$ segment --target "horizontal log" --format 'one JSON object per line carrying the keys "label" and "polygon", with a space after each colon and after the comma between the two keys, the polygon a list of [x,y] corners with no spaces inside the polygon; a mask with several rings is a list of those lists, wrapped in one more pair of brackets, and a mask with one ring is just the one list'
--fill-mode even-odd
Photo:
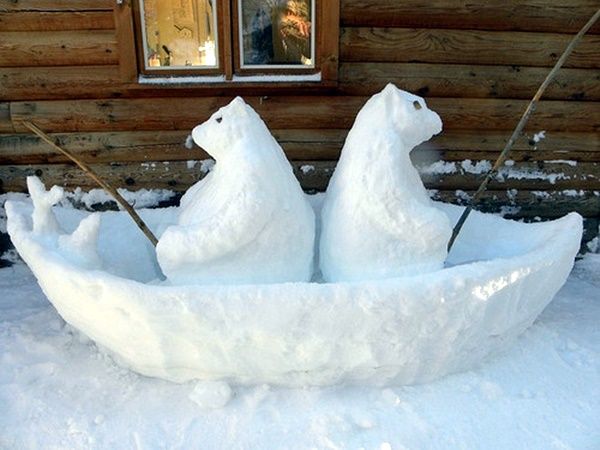
{"label": "horizontal log", "polygon": [[[465,65],[445,64],[378,63],[343,63],[340,67],[340,92],[350,95],[373,95],[391,82],[403,89],[423,96],[442,97],[507,98],[531,99],[549,72],[548,68],[532,67]],[[600,71],[589,69],[575,69],[563,68],[558,73],[554,82],[550,84],[544,94],[544,99],[564,100],[568,99],[600,101]]]}
{"label": "horizontal log", "polygon": [[[340,43],[340,61],[345,62],[401,62],[446,63],[488,65],[518,65],[552,67],[573,37],[565,34],[464,30],[454,30],[411,28],[347,28],[342,28]],[[565,63],[565,67],[582,68],[600,68],[600,35],[585,35]]]}
{"label": "horizontal log", "polygon": [[[207,119],[220,107],[228,103],[232,99],[227,97],[199,97],[193,98],[114,99],[100,100],[46,101],[17,102],[11,103],[11,117],[18,131],[27,131],[19,122],[23,120],[33,121],[46,132],[91,131],[169,130],[188,129]],[[271,97],[245,97],[246,101],[260,114],[270,128],[302,129],[313,128],[325,129],[334,128],[350,128],[359,109],[367,99],[362,97],[323,96],[275,96]],[[432,98],[426,103],[441,115],[445,129],[461,129],[510,130],[515,126],[528,102],[524,100]],[[544,130],[563,131],[597,131],[600,127],[600,109],[596,103],[583,102],[541,101],[528,123],[527,128],[534,131]]]}
{"label": "horizontal log", "polygon": [[[190,130],[176,131],[101,132],[83,133],[60,133],[51,135],[59,144],[77,155],[86,162],[94,163],[160,161],[186,161],[192,159],[202,159],[208,156],[195,147],[192,151],[183,145]],[[480,160],[495,160],[509,136],[509,132],[471,131],[446,131],[418,147],[413,153],[414,160],[424,163],[442,159],[447,161]],[[514,145],[510,158],[515,161],[572,160],[586,162],[600,162],[600,136],[596,133],[551,133],[537,143],[531,134],[521,136]],[[271,130],[290,160],[333,160],[338,158],[347,133],[345,129],[318,129],[280,130]],[[33,134],[0,134],[0,165],[67,163],[66,157],[51,150],[47,144]]]}
{"label": "horizontal log", "polygon": [[115,93],[122,93],[119,88],[121,84],[118,65],[101,65],[99,66],[67,66],[45,67],[29,67],[25,69],[20,67],[0,68],[0,101],[7,100],[38,98],[52,98],[61,99],[74,97],[81,98],[89,98],[108,97]]}
{"label": "horizontal log", "polygon": [[115,25],[112,11],[59,12],[27,11],[0,12],[0,32],[11,31],[56,31],[79,30],[99,30],[114,29]]}
{"label": "horizontal log", "polygon": [[[189,130],[198,123],[207,119],[220,107],[231,101],[231,97],[200,97],[194,98],[111,99],[103,100],[46,101],[34,102],[11,102],[11,115],[16,124],[21,120],[32,120],[46,132],[77,131],[175,130],[180,129]],[[274,97],[246,97],[245,100],[251,104],[267,122],[271,128],[346,128],[365,99],[356,97]]]}
{"label": "horizontal log", "polygon": [[[468,2],[456,0],[341,0],[341,21],[343,26],[404,27],[495,30],[514,31],[531,31],[576,33],[596,11],[598,4],[596,0],[578,0],[554,2],[546,0],[472,0]],[[595,34],[600,33],[600,24],[596,24],[590,31]]]}
{"label": "horizontal log", "polygon": [[[507,190],[511,189],[539,191],[550,190],[575,190],[596,191],[600,190],[600,163],[581,163],[574,167],[568,164],[548,163],[542,165],[521,163],[502,171],[489,185],[489,190]],[[118,187],[126,187],[130,189],[151,188],[164,188],[178,191],[185,190],[202,176],[201,165],[191,165],[181,161],[174,162],[158,162],[98,164],[92,165],[93,169],[104,179]],[[3,191],[24,191],[26,184],[26,176],[35,175],[40,177],[48,184],[57,184],[71,188],[79,186],[83,188],[94,187],[94,182],[78,168],[72,165],[61,164],[41,165],[0,166],[0,179],[3,183],[2,187]],[[460,190],[469,191],[477,189],[485,173],[477,171],[476,163],[470,163],[467,170],[462,170],[461,164],[457,164],[457,171],[449,173],[424,173],[421,168],[421,176],[427,188],[441,190]],[[304,189],[321,191],[325,189],[335,168],[335,161],[292,161],[295,172]]]}
{"label": "horizontal log", "polygon": [[[600,152],[600,135],[596,133],[550,132],[544,133],[544,138],[536,142],[534,133],[528,132],[520,136],[515,143],[512,151],[529,153],[533,159],[544,159],[537,156],[545,152],[564,155],[562,159],[571,154],[577,152],[597,154]],[[471,150],[496,153],[502,149],[511,133],[496,131],[444,130],[440,135],[436,136],[430,141],[420,147],[435,150],[464,151]]]}
{"label": "horizontal log", "polygon": [[[580,163],[575,166],[563,163],[539,163],[519,163],[509,167],[503,167],[498,174],[489,184],[489,190],[518,189],[516,190],[549,190],[570,189],[600,190],[600,163]],[[492,166],[488,161],[466,161],[462,163],[443,163],[434,170],[430,167],[418,167],[423,182],[427,188],[441,190],[476,190],[486,174],[486,169]],[[305,189],[324,190],[335,168],[335,161],[295,161],[297,175]],[[303,165],[306,170],[299,170]]]}
{"label": "horizontal log", "polygon": [[[596,190],[600,189],[600,163],[575,163],[568,161],[522,162],[506,165],[500,169],[489,185],[491,190],[508,189],[529,189],[534,190],[577,189]],[[442,164],[441,169],[435,162],[422,165],[418,169],[425,184],[429,187],[436,189],[469,189],[476,189],[480,184],[491,166],[491,161],[477,161],[449,162],[438,161]]]}
{"label": "horizontal log", "polygon": [[25,69],[21,67],[0,67],[0,101],[47,100],[115,98],[140,98],[185,97],[248,96],[293,95],[297,95],[300,89],[305,96],[335,92],[335,86],[326,84],[308,85],[304,83],[232,83],[186,84],[148,85],[135,82],[128,83],[122,82],[118,65],[63,66],[29,67]]}
{"label": "horizontal log", "polygon": [[[191,150],[184,145],[190,131],[161,131],[157,132],[143,131],[145,132],[81,133],[60,133],[51,135],[59,145],[75,154],[87,163],[133,162],[154,161],[182,161],[206,159],[210,156],[196,145]],[[288,159],[302,159],[329,160],[337,158],[346,130],[271,130],[285,151]],[[64,163],[69,160],[63,155],[54,151],[36,136],[31,134],[13,135],[0,135],[0,165],[25,164]]]}
{"label": "horizontal log", "polygon": [[[594,217],[600,214],[600,197],[597,193],[586,191],[565,190],[561,191],[518,191],[505,190],[501,191],[486,191],[477,205],[476,210],[488,213],[499,213],[508,218],[532,218],[536,217],[551,218],[561,217],[571,212],[577,212],[585,217]],[[432,198],[437,201],[462,205],[467,205],[468,199],[473,197],[475,191],[440,191],[432,191]]]}
{"label": "horizontal log", "polygon": [[118,64],[117,45],[114,31],[108,30],[93,30],[91,31],[77,31],[27,32],[0,32],[0,66],[7,67],[50,66],[73,65]]}
{"label": "horizontal log", "polygon": [[[185,162],[145,162],[136,164],[95,164],[90,167],[104,180],[118,188],[125,188],[135,190],[145,188],[162,188],[183,191],[200,179],[204,175],[199,164],[189,169]],[[85,190],[99,187],[86,174],[74,165],[60,164],[46,165],[0,166],[0,180],[2,184],[1,188],[3,192],[26,192],[26,176],[37,175],[48,186],[56,184],[70,189],[80,187]]]}
{"label": "horizontal log", "polygon": [[112,0],[62,0],[58,1],[54,0],[14,0],[10,1],[4,1],[0,7],[1,11],[44,11],[48,12],[53,11],[95,11],[99,10],[108,11],[112,11],[114,3]]}
{"label": "horizontal log", "polygon": [[[371,95],[382,89],[387,83],[392,82],[404,89],[428,97],[512,98],[523,99],[531,98],[550,69],[535,67],[492,66],[477,65],[390,63],[343,63],[340,67],[340,78],[339,93],[350,95]],[[255,86],[221,86],[183,87],[179,86],[151,87],[145,85],[121,83],[118,66],[103,65],[99,66],[66,66],[21,68],[17,67],[0,68],[0,100],[23,100],[115,98],[126,97],[204,96],[261,95],[260,89]],[[600,100],[600,73],[595,69],[563,69],[559,71],[556,79],[545,92],[544,99],[594,101]],[[286,95],[286,90],[277,85],[278,95]],[[269,96],[269,90],[272,86],[264,89],[264,94]],[[291,87],[287,91],[292,94],[297,93],[297,86],[295,92]]]}

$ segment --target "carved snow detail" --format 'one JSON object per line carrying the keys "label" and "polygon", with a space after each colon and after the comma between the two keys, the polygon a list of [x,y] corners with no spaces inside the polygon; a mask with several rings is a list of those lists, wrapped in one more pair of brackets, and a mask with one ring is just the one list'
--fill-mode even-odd
{"label": "carved snow detail", "polygon": [[58,235],[58,248],[62,256],[71,261],[88,269],[100,268],[102,263],[97,250],[97,244],[101,217],[99,213],[95,213],[83,219],[72,234],[65,233],[58,222],[52,208],[57,203],[64,197],[64,188],[54,185],[48,192],[39,177],[31,176],[27,178],[28,189],[34,206],[32,217],[34,234]]}
{"label": "carved snow detail", "polygon": [[76,261],[86,268],[100,268],[102,264],[97,249],[98,237],[101,217],[100,213],[93,213],[81,221],[75,231],[71,234],[64,234],[59,237],[59,247],[63,254]]}
{"label": "carved snow detail", "polygon": [[32,200],[34,208],[32,217],[33,221],[33,231],[37,234],[55,234],[62,231],[51,208],[62,199],[64,195],[64,189],[58,186],[53,186],[50,191],[46,191],[45,186],[39,178],[34,176],[29,176],[27,179],[28,190]]}

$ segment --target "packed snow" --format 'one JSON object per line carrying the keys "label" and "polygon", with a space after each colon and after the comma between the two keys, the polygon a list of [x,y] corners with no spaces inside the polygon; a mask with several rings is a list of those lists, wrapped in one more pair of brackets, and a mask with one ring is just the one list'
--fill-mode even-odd
{"label": "packed snow", "polygon": [[[470,159],[466,159],[457,164],[456,162],[440,160],[424,165],[419,166],[418,169],[419,173],[424,174],[438,174],[442,175],[447,174],[466,173],[478,175],[481,174],[487,174],[492,168],[491,162],[487,160],[482,160],[474,162]],[[504,165],[509,166],[514,165],[509,163]]]}
{"label": "packed snow", "polygon": [[426,165],[419,167],[419,172],[422,174],[453,174],[457,172],[457,166],[455,162],[450,162],[442,160],[439,160]]}
{"label": "packed snow", "polygon": [[546,131],[544,130],[541,131],[534,134],[532,139],[534,143],[538,143],[544,139],[545,139],[546,135]]}
{"label": "packed snow", "polygon": [[[473,367],[487,356],[506,349],[536,318],[564,282],[578,250],[582,231],[581,217],[575,213],[553,222],[525,224],[473,212],[447,261],[448,268],[426,274],[354,283],[287,283],[244,285],[191,285],[169,286],[156,282],[159,273],[147,241],[124,212],[103,213],[97,242],[103,270],[89,270],[72,258],[71,248],[60,247],[62,236],[77,233],[90,220],[87,212],[55,207],[51,212],[58,218],[58,230],[41,234],[31,231],[32,208],[28,203],[7,201],[8,231],[19,253],[35,273],[42,288],[64,319],[108,350],[123,365],[144,374],[179,382],[200,379],[207,381],[228,380],[235,383],[297,386],[351,383],[383,385],[421,383]],[[139,211],[142,217],[159,238],[178,215],[177,208]],[[451,222],[455,222],[463,208],[451,205],[433,204]]]}
{"label": "packed snow", "polygon": [[[116,190],[127,202],[136,208],[146,208],[155,206],[163,202],[170,202],[176,195],[175,191],[164,189],[141,189],[134,191],[120,188]],[[117,204],[112,196],[102,189],[92,189],[86,192],[77,187],[74,191],[64,192],[64,199],[61,203],[64,207],[70,203],[76,207],[83,206],[88,209],[92,209],[101,205],[109,204],[115,204],[119,209],[121,206]]]}
{"label": "packed snow", "polygon": [[452,228],[447,216],[432,205],[428,194],[410,160],[410,151],[442,130],[442,122],[438,115],[427,108],[424,99],[401,90],[390,83],[383,91],[369,99],[357,116],[344,144],[338,164],[327,189],[322,215],[322,232],[320,240],[320,266],[324,279],[331,282],[382,279],[406,275],[421,274],[441,269],[447,256],[446,249]]}
{"label": "packed snow", "polygon": [[102,349],[64,321],[46,299],[29,269],[22,263],[0,271],[0,448],[13,450],[46,449],[94,450],[99,449],[185,449],[189,448],[224,449],[440,449],[595,449],[600,439],[600,255],[589,254],[577,263],[569,280],[531,328],[524,333],[508,351],[467,371],[425,385],[380,387],[355,386],[291,389],[262,385],[247,387],[217,384],[214,395],[207,393],[212,384],[191,382],[179,384],[141,376],[119,366]]}
{"label": "packed snow", "polygon": [[300,171],[305,175],[311,172],[315,171],[315,169],[314,165],[305,164],[300,167]]}
{"label": "packed snow", "polygon": [[544,161],[545,163],[556,164],[564,164],[568,165],[572,167],[576,167],[578,163],[577,161],[573,160],[558,159],[556,160],[548,160]]}
{"label": "packed snow", "polygon": [[[507,160],[502,168],[500,168],[495,175],[495,179],[501,182],[511,179],[521,180],[526,179],[547,181],[551,184],[555,184],[560,180],[569,180],[574,176],[560,171],[560,167],[553,168],[553,172],[530,167],[521,167],[515,164],[514,160]],[[479,175],[486,174],[493,168],[491,162],[487,160],[483,160],[475,162],[468,159],[457,164],[456,162],[440,160],[417,166],[419,174],[430,175],[467,174]],[[577,161],[563,160],[550,160],[543,162],[558,165],[567,165],[573,167],[577,165]],[[577,175],[585,179],[586,175]]]}
{"label": "packed snow", "polygon": [[216,164],[209,174],[189,189],[182,198],[176,224],[169,226],[160,238],[156,248],[158,262],[169,282],[176,284],[246,284],[309,281],[313,271],[313,244],[315,236],[315,216],[281,148],[254,110],[238,97],[227,106],[220,109],[206,122],[194,128],[192,135],[195,143],[215,158]]}
{"label": "packed snow", "polygon": [[208,173],[214,168],[215,164],[215,160],[211,159],[205,159],[200,161],[200,170],[203,174],[207,174]]}
{"label": "packed snow", "polygon": [[496,175],[496,179],[500,181],[504,181],[507,179],[512,179],[521,180],[525,179],[530,180],[543,180],[547,181],[551,184],[556,184],[557,181],[570,179],[569,175],[562,172],[556,172],[552,173],[542,170],[522,169],[510,167],[502,167]]}

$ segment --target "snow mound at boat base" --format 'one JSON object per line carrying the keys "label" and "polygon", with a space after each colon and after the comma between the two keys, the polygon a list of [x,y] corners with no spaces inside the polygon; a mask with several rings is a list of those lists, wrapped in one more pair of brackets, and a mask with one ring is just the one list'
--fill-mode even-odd
{"label": "snow mound at boat base", "polygon": [[[443,269],[425,274],[365,282],[313,283],[308,282],[243,285],[163,285],[157,280],[160,273],[152,247],[124,212],[101,212],[97,245],[100,265],[84,267],[61,249],[59,235],[73,233],[88,213],[71,209],[53,208],[59,227],[34,234],[31,204],[26,202],[8,201],[5,205],[8,217],[8,231],[16,248],[35,275],[46,296],[65,320],[111,353],[119,363],[143,374],[178,382],[190,380],[221,380],[238,384],[272,384],[295,386],[355,383],[378,385],[423,383],[447,374],[469,369],[489,355],[504,349],[522,332],[528,328],[566,280],[579,247],[583,219],[575,212],[552,222],[525,224],[475,212],[468,220]],[[177,208],[140,210],[141,216],[158,236],[177,219]],[[452,223],[459,217],[462,207],[433,203]]]}

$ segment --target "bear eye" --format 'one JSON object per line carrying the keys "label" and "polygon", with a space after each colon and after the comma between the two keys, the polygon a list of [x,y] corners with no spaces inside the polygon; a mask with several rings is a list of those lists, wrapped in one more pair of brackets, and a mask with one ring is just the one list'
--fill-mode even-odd
{"label": "bear eye", "polygon": [[221,123],[222,121],[222,117],[217,117],[215,120],[218,122],[216,123]]}
{"label": "bear eye", "polygon": [[413,103],[413,105],[416,110],[420,110],[422,108],[419,102],[415,100]]}

